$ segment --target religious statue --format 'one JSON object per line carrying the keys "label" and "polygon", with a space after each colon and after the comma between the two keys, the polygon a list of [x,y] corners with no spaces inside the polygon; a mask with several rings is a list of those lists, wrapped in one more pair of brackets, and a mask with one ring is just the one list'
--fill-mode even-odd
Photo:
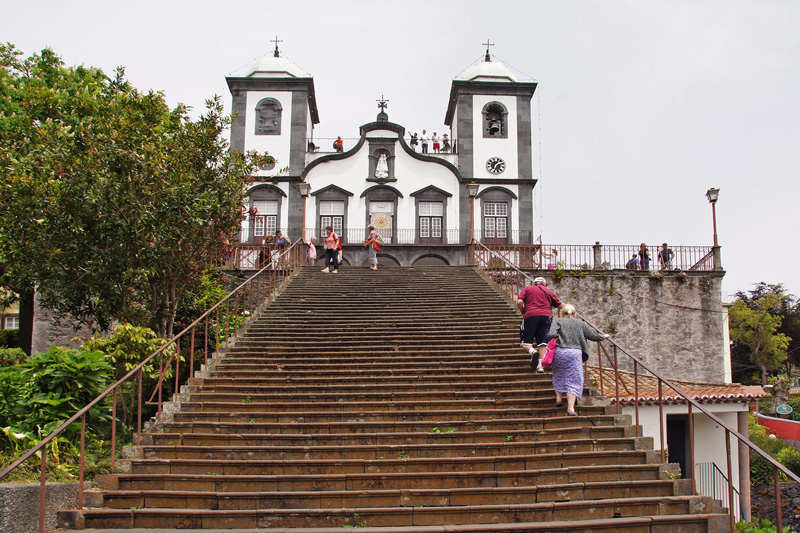
{"label": "religious statue", "polygon": [[378,161],[376,168],[375,174],[375,178],[380,179],[384,179],[389,177],[387,158],[385,153],[382,153]]}

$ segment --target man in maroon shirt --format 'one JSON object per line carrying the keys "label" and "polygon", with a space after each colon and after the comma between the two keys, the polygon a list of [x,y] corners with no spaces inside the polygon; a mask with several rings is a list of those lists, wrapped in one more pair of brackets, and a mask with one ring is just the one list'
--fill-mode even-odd
{"label": "man in maroon shirt", "polygon": [[533,284],[524,288],[519,295],[517,301],[517,307],[523,315],[521,347],[531,355],[530,366],[538,372],[543,374],[544,370],[539,360],[544,356],[547,344],[547,335],[550,329],[553,317],[551,309],[555,307],[561,309],[564,305],[553,292],[546,287],[546,280],[542,277],[538,277],[533,280]]}

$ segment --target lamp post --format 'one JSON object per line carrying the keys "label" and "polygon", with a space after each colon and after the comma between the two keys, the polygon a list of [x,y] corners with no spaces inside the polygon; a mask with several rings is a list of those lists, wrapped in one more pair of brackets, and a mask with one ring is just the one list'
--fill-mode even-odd
{"label": "lamp post", "polygon": [[302,229],[302,242],[305,243],[306,241],[306,205],[307,199],[310,193],[310,185],[305,182],[298,182],[298,189],[300,194],[303,199],[303,206]]}
{"label": "lamp post", "polygon": [[711,204],[712,206],[713,233],[713,246],[715,247],[719,246],[718,243],[717,231],[715,209],[715,205],[718,199],[719,195],[719,189],[715,188],[711,188],[707,191],[706,196]]}
{"label": "lamp post", "polygon": [[468,194],[471,200],[470,230],[470,244],[474,243],[474,203],[478,193],[479,185],[473,182],[467,185]]}

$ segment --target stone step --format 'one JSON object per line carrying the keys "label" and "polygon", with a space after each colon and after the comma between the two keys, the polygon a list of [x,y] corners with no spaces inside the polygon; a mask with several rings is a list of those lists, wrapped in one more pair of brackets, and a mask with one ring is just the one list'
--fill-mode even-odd
{"label": "stone step", "polygon": [[[473,430],[482,431],[502,431],[511,436],[514,431],[522,431],[530,427],[529,418],[512,418],[472,420],[466,419],[456,420],[441,418],[437,421],[352,421],[308,423],[298,421],[294,422],[253,423],[249,421],[237,422],[208,422],[202,421],[162,423],[163,431],[176,433],[199,432],[208,433],[216,431],[238,434],[318,434],[341,433],[415,433],[423,435],[427,433],[449,434]],[[617,432],[628,431],[624,428],[591,426],[592,431],[598,434],[607,434],[611,431]],[[562,430],[583,431],[583,427],[574,428],[570,427]],[[433,429],[438,427],[440,431]]]}
{"label": "stone step", "polygon": [[[365,526],[359,530],[364,533],[519,533],[523,532],[578,533],[596,532],[609,533],[702,533],[726,531],[729,527],[727,514],[699,514],[623,517],[605,519],[591,519],[579,521],[569,520],[565,521],[502,523],[487,523],[462,525],[454,524],[421,526],[375,527]],[[342,525],[333,527],[301,528],[269,527],[253,529],[225,528],[225,533],[342,533]],[[112,529],[75,530],[75,533],[152,533],[152,529],[115,528]],[[158,533],[207,533],[209,529],[198,529],[189,527],[180,529],[158,528]],[[70,522],[59,524],[73,529],[76,522],[83,524],[83,511],[68,511]]]}
{"label": "stone step", "polygon": [[677,496],[668,498],[662,497],[624,498],[562,502],[549,502],[520,504],[362,508],[288,509],[220,510],[177,508],[169,509],[88,509],[84,511],[84,523],[87,528],[109,527],[118,528],[162,528],[166,527],[214,529],[280,527],[287,528],[341,527],[354,519],[357,512],[359,521],[376,527],[423,526],[453,524],[471,525],[496,523],[570,521],[683,514],[700,514],[711,508],[710,498],[698,496]]}
{"label": "stone step", "polygon": [[[438,489],[407,489],[356,491],[255,492],[149,491],[110,491],[103,494],[104,507],[120,509],[150,508],[229,509],[302,509],[389,507],[411,507],[522,504],[584,500],[601,500],[613,498],[646,498],[672,496],[687,484],[676,480],[646,480],[640,481],[569,483],[546,486],[458,488]],[[690,486],[682,495],[689,495]]]}
{"label": "stone step", "polygon": [[[342,491],[432,489],[475,487],[497,487],[540,486],[569,483],[635,481],[669,479],[665,472],[673,472],[658,464],[602,464],[585,466],[578,461],[586,461],[585,457],[570,461],[569,453],[561,457],[529,458],[531,465],[542,464],[553,468],[498,469],[480,470],[478,466],[490,464],[484,460],[474,460],[472,470],[450,471],[443,468],[431,471],[340,472],[318,471],[311,473],[295,462],[288,462],[289,469],[298,473],[287,473],[281,468],[278,473],[265,474],[262,468],[264,461],[242,466],[230,465],[231,470],[243,470],[249,467],[249,473],[220,473],[226,465],[218,463],[178,460],[183,470],[207,470],[200,472],[159,472],[120,474],[116,476],[116,486],[104,487],[111,490],[169,490],[229,492],[320,491],[324,492],[338,490]],[[153,470],[164,470],[168,467],[149,460],[148,467]],[[335,470],[337,461],[331,461],[331,465],[322,465],[317,470]],[[501,466],[510,466],[514,464],[509,457]],[[343,470],[356,465],[342,465],[338,470]],[[522,465],[525,461],[521,459],[516,463]],[[616,458],[611,451],[610,459]],[[411,469],[416,465],[405,465]]]}

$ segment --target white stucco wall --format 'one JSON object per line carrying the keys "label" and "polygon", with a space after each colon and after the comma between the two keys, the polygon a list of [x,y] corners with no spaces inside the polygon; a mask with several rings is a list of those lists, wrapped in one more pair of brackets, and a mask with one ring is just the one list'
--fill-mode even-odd
{"label": "white stucco wall", "polygon": [[[474,177],[479,178],[490,178],[494,177],[515,178],[519,177],[517,139],[517,119],[516,96],[484,95],[473,95],[473,109]],[[483,138],[483,116],[482,111],[485,105],[496,101],[504,105],[508,112],[506,116],[506,126],[508,134],[507,139]],[[507,165],[505,171],[500,174],[491,174],[486,168],[486,161],[492,157],[501,157]]]}
{"label": "white stucco wall", "polygon": [[[447,202],[446,225],[448,230],[459,230],[458,203],[458,182],[456,176],[447,168],[437,163],[420,161],[405,153],[398,143],[395,150],[395,181],[386,184],[398,190],[404,196],[398,199],[397,211],[395,214],[397,230],[414,229],[416,226],[416,213],[415,198],[410,194],[431,185],[437,187],[453,195]],[[367,204],[361,193],[377,184],[367,180],[369,173],[368,142],[359,152],[345,159],[325,162],[311,169],[306,176],[306,181],[310,184],[312,193],[330,185],[335,185],[353,193],[349,203],[347,217],[349,229],[364,228],[366,224]],[[369,131],[368,137],[384,137],[397,138],[397,133],[386,130]],[[317,218],[315,202],[309,200],[307,210],[307,219],[315,221],[311,226],[315,226]]]}
{"label": "white stucco wall", "polygon": [[[714,462],[721,471],[727,475],[727,457],[725,447],[725,432],[721,427],[704,414],[693,408],[694,440],[694,451],[693,464],[709,462]],[[657,451],[661,449],[659,415],[658,405],[640,406],[639,412],[643,435],[654,439],[654,446]],[[704,407],[730,427],[738,431],[737,413],[748,410],[747,404],[724,403],[726,404],[703,404]],[[735,487],[739,490],[738,440],[731,436],[731,451],[732,475]],[[688,415],[688,409],[686,405],[664,405],[664,415]],[[630,415],[633,423],[635,423],[635,411],[633,406],[624,406],[621,413]],[[667,446],[666,434],[663,445]]]}
{"label": "white stucco wall", "polygon": [[[288,91],[251,91],[246,94],[246,114],[245,150],[265,151],[278,160],[274,169],[269,171],[261,170],[257,171],[258,176],[276,176],[280,169],[289,166],[290,158],[292,93]],[[267,97],[277,99],[282,106],[281,135],[255,135],[256,119],[256,106],[262,99]]]}

